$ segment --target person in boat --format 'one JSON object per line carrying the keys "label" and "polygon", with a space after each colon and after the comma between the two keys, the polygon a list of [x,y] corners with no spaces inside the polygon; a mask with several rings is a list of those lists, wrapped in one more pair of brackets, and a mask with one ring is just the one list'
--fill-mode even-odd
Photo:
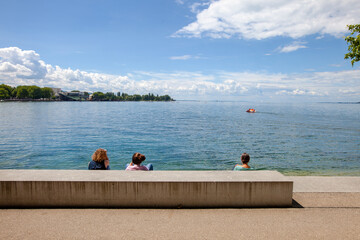
{"label": "person in boat", "polygon": [[134,171],[139,170],[146,171],[153,170],[153,166],[151,163],[146,165],[141,165],[142,162],[145,161],[146,158],[145,155],[138,153],[134,153],[133,158],[132,156],[132,161],[129,165],[128,163],[125,170],[130,171]]}
{"label": "person in boat", "polygon": [[251,108],[246,111],[247,112],[253,113],[256,112],[255,109]]}
{"label": "person in boat", "polygon": [[110,170],[110,166],[109,159],[107,155],[107,150],[100,148],[101,149],[97,149],[92,156],[92,161],[89,162],[88,167],[89,170]]}
{"label": "person in boat", "polygon": [[250,160],[250,155],[246,153],[243,153],[241,156],[241,160],[242,164],[236,164],[233,169],[234,171],[238,171],[251,169],[251,168],[248,164]]}

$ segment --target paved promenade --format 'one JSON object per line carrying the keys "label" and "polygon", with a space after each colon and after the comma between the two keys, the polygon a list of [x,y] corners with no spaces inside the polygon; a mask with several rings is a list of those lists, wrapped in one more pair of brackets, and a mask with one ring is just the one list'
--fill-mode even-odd
{"label": "paved promenade", "polygon": [[0,239],[360,239],[360,177],[290,177],[294,181],[293,208],[247,209],[6,209],[0,210]]}

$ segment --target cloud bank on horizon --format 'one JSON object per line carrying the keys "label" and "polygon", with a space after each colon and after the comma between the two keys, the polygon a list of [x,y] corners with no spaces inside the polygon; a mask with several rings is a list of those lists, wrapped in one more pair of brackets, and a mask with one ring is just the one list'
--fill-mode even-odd
{"label": "cloud bank on horizon", "polygon": [[195,11],[194,7],[199,6],[199,3],[194,3],[191,8],[193,12],[197,12],[196,21],[191,23],[177,31],[173,36],[184,37],[196,37],[225,38],[236,37],[246,39],[251,39],[260,40],[273,37],[289,37],[295,39],[310,35],[316,34],[321,36],[326,34],[341,38],[346,30],[346,25],[360,22],[360,1],[356,0],[349,0],[345,1],[341,0],[277,0],[270,1],[256,0],[245,0],[241,1],[225,0],[218,1],[211,1],[207,3],[208,7],[202,10]]}
{"label": "cloud bank on horizon", "polygon": [[124,76],[99,73],[95,73],[50,65],[41,60],[40,55],[33,50],[23,50],[17,47],[0,48],[0,83],[8,84],[13,86],[22,85],[37,85],[41,87],[58,87],[65,90],[102,91],[121,92],[145,94],[150,92],[157,94],[168,94],[177,99],[251,100],[275,100],[291,96],[306,99],[329,101],[358,101],[360,93],[360,70],[355,70],[332,72],[316,72],[300,74],[278,74],[262,72],[216,72],[212,73],[192,72],[132,72]]}

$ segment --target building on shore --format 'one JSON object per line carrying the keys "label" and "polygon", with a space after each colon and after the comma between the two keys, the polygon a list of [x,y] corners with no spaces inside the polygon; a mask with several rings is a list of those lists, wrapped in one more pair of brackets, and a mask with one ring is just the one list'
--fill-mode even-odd
{"label": "building on shore", "polygon": [[55,97],[58,98],[59,97],[59,93],[62,92],[61,88],[51,88],[53,92]]}
{"label": "building on shore", "polygon": [[59,96],[60,100],[65,101],[84,101],[89,100],[89,94],[86,92],[75,91],[69,92],[60,91],[58,94],[59,94]]}

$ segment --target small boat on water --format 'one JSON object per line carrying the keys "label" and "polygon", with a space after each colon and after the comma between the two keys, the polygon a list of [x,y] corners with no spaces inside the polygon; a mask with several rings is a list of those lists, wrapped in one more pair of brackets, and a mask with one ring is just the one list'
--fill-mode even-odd
{"label": "small boat on water", "polygon": [[251,108],[249,109],[245,112],[251,113],[255,113],[257,111],[255,109]]}

